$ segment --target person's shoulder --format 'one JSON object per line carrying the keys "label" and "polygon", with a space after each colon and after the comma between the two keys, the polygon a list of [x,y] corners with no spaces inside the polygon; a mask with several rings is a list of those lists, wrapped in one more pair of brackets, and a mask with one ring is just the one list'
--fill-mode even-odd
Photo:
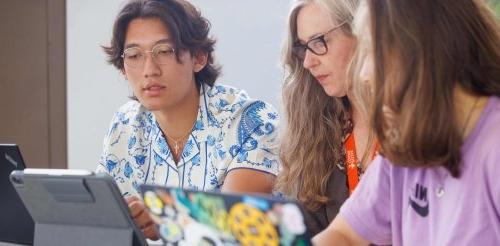
{"label": "person's shoulder", "polygon": [[478,131],[478,135],[476,136],[475,141],[482,146],[481,149],[486,151],[500,154],[498,150],[498,146],[500,146],[500,98],[496,96],[491,96],[488,101],[486,106],[482,113],[483,114],[480,118],[476,126],[480,128],[473,131]]}
{"label": "person's shoulder", "polygon": [[130,113],[141,111],[143,107],[142,106],[138,101],[134,100],[129,100],[123,104],[118,108],[117,112]]}
{"label": "person's shoulder", "polygon": [[500,118],[500,97],[496,96],[490,96],[486,105],[484,114],[485,113],[489,114],[488,115],[488,121],[494,120],[492,121],[498,121]]}
{"label": "person's shoulder", "polygon": [[[156,128],[151,127],[154,123],[154,119],[152,113],[139,103],[138,101],[133,100],[127,102],[121,106],[119,108],[115,113],[112,120],[108,131],[106,136],[109,142],[113,142],[114,143],[120,141],[120,139],[125,140],[125,139],[130,140],[129,138],[138,134],[142,136],[146,131],[150,131]],[[131,141],[137,141],[134,137]],[[119,145],[113,144],[116,146],[123,146]]]}
{"label": "person's shoulder", "polygon": [[219,84],[216,84],[212,86],[205,86],[206,96],[210,102],[215,103],[216,106],[221,107],[227,107],[248,100],[249,98],[248,94],[243,90],[231,86]]}
{"label": "person's shoulder", "polygon": [[[477,127],[481,127],[478,134],[474,140],[475,146],[470,148],[475,148],[473,155],[473,164],[476,169],[478,165],[481,170],[482,169],[487,181],[493,183],[500,184],[496,181],[498,180],[496,173],[500,165],[500,153],[499,149],[500,143],[500,97],[495,96],[491,96],[483,113],[484,119],[479,119],[481,121]],[[500,188],[500,186],[496,184],[496,188]]]}
{"label": "person's shoulder", "polygon": [[496,97],[491,97],[487,107],[483,113],[487,114],[485,118],[480,120],[482,121],[478,127],[482,127],[479,130],[479,136],[476,137],[475,143],[480,146],[480,150],[488,160],[489,165],[494,165],[495,168],[497,168],[500,161],[500,153],[499,149],[500,143],[500,98],[495,96]]}
{"label": "person's shoulder", "polygon": [[208,88],[206,94],[209,99],[208,106],[214,113],[224,117],[237,118],[245,114],[255,115],[256,114],[265,114],[269,120],[278,120],[278,114],[276,109],[271,105],[263,101],[250,98],[245,91],[231,86],[218,84]]}
{"label": "person's shoulder", "polygon": [[125,125],[131,124],[129,123],[134,122],[140,121],[138,122],[150,121],[152,116],[151,112],[142,106],[137,100],[132,100],[125,103],[119,107],[114,116],[113,121]]}

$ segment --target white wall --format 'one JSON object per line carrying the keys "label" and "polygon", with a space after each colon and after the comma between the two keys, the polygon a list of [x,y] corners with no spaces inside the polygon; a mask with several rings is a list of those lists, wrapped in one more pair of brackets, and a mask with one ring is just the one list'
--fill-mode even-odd
{"label": "white wall", "polygon": [[[129,90],[127,83],[113,67],[105,62],[106,58],[100,46],[108,44],[111,37],[112,23],[119,10],[124,4],[124,0],[67,0],[67,68],[68,152],[68,168],[95,169],[102,147],[102,140],[114,111],[122,104],[128,100]],[[245,89],[251,97],[262,99],[280,108],[280,91],[283,74],[280,64],[281,43],[285,35],[286,16],[289,8],[289,0],[192,0],[201,10],[203,15],[212,23],[212,33],[217,39],[215,58],[223,67],[223,75],[218,82]]]}

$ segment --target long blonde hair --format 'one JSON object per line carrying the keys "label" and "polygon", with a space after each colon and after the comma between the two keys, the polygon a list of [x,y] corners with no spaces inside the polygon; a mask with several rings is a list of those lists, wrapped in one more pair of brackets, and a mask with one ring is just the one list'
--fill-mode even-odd
{"label": "long blonde hair", "polygon": [[276,190],[285,194],[296,198],[311,210],[316,210],[323,204],[327,203],[329,199],[326,194],[327,183],[337,164],[344,163],[344,146],[343,141],[346,134],[352,131],[352,126],[350,122],[350,104],[346,97],[338,98],[328,96],[307,69],[303,67],[302,62],[292,54],[292,48],[297,39],[297,16],[301,9],[306,5],[313,2],[327,10],[335,23],[348,22],[341,28],[346,34],[351,35],[351,28],[354,12],[358,4],[358,0],[343,0],[339,1],[317,0],[298,0],[294,4],[289,16],[288,33],[283,52],[283,62],[285,70],[285,78],[283,86],[284,116],[286,123],[282,129],[280,156],[282,168],[276,182]]}

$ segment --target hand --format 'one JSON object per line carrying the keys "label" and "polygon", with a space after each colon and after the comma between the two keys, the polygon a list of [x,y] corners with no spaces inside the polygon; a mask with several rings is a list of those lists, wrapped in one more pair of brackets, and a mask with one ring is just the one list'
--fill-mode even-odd
{"label": "hand", "polygon": [[126,198],[127,203],[130,211],[130,213],[136,224],[141,230],[145,237],[154,240],[159,240],[159,234],[153,221],[143,201],[138,198],[134,196],[131,196]]}

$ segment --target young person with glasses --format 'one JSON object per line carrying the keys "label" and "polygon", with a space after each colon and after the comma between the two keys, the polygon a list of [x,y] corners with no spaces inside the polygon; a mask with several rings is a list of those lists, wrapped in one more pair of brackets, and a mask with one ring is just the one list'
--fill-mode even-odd
{"label": "young person with glasses", "polygon": [[215,83],[220,71],[214,63],[213,52],[215,41],[209,37],[210,24],[192,4],[184,0],[132,0],[121,9],[114,23],[113,35],[110,46],[104,48],[111,62],[128,80],[135,99],[122,106],[114,116],[104,140],[104,148],[97,171],[108,173],[114,177],[123,194],[127,198],[132,215],[147,237],[156,238],[157,234],[150,218],[138,196],[138,186],[143,183],[181,187],[199,190],[212,190],[271,193],[273,180],[278,171],[276,135],[278,119],[275,109],[264,102],[250,99],[244,91]]}
{"label": "young person with glasses", "polygon": [[313,238],[316,245],[366,245],[370,243],[385,245],[500,245],[500,181],[498,177],[500,164],[500,28],[499,23],[485,1],[475,0],[369,0],[362,3],[355,22],[355,32],[359,42],[360,59],[358,64],[362,80],[355,80],[354,88],[370,86],[373,91],[368,101],[372,114],[370,121],[381,144],[381,153],[370,166],[355,192],[343,205],[338,216],[327,229]]}
{"label": "young person with glasses", "polygon": [[368,127],[367,117],[358,108],[350,96],[348,69],[356,47],[356,41],[351,32],[351,26],[355,10],[358,4],[358,0],[298,0],[294,5],[289,16],[288,35],[284,49],[284,63],[286,74],[283,91],[286,126],[280,139],[281,143],[280,157],[281,169],[275,189],[286,196],[295,198],[307,208],[306,222],[314,235],[324,229],[337,214],[340,206],[354,189],[362,173],[375,154],[375,142]]}

